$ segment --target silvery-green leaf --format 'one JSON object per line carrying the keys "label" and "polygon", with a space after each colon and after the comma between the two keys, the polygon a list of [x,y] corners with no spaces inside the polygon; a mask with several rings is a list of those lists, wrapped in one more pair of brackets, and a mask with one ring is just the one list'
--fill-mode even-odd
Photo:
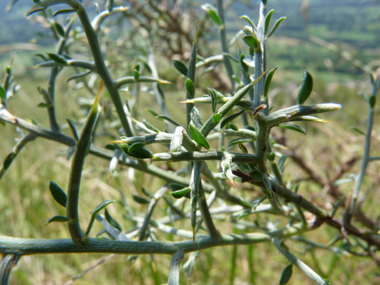
{"label": "silvery-green leaf", "polygon": [[201,114],[198,109],[194,106],[191,111],[190,116],[191,119],[195,126],[199,129],[204,125],[204,122],[202,118]]}
{"label": "silvery-green leaf", "polygon": [[181,261],[184,257],[184,252],[185,251],[181,250],[172,255],[169,271],[168,281],[168,285],[178,285],[181,283],[179,282],[180,276],[180,263]]}
{"label": "silvery-green leaf", "polygon": [[236,189],[237,189],[233,179],[234,177],[231,167],[232,161],[232,157],[230,153],[226,152],[224,152],[224,156],[221,161],[221,166],[224,173],[234,187]]}
{"label": "silvery-green leaf", "polygon": [[170,145],[170,152],[176,152],[180,151],[182,144],[183,138],[183,134],[184,130],[183,127],[177,127],[173,135]]}

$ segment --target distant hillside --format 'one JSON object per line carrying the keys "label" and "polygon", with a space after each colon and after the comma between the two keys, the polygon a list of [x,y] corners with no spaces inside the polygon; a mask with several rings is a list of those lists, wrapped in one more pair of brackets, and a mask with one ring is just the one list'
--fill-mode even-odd
{"label": "distant hillside", "polygon": [[[268,10],[275,9],[272,19],[276,19],[282,16],[287,16],[287,18],[281,25],[281,36],[293,37],[306,40],[309,35],[313,35],[324,39],[330,42],[341,41],[348,43],[360,48],[378,48],[380,44],[380,6],[379,1],[369,0],[312,0],[308,1],[302,0],[268,0]],[[305,1],[309,3],[307,11],[308,22],[306,25],[300,8]],[[240,4],[234,6],[238,14],[246,14],[247,10],[245,6]],[[253,15],[258,14],[254,11]],[[255,5],[256,9],[259,6]]]}

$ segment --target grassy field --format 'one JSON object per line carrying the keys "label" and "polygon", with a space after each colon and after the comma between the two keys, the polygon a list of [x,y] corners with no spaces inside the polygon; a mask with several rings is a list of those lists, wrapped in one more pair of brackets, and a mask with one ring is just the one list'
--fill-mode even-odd
{"label": "grassy field", "polygon": [[[305,37],[292,37],[291,28],[294,22],[290,22],[282,36],[269,41],[268,68],[278,67],[269,96],[275,109],[296,104],[297,89],[302,81],[304,67],[313,74],[315,86],[309,103],[331,102],[343,104],[343,108],[338,112],[320,116],[333,122],[324,124],[313,123],[303,125],[307,130],[308,136],[287,131],[286,136],[290,146],[294,148],[325,177],[335,172],[340,163],[355,155],[363,155],[364,137],[348,130],[351,125],[365,131],[368,104],[357,94],[371,92],[368,76],[352,67],[352,61],[340,62],[340,55],[309,42]],[[70,163],[66,158],[67,147],[38,137],[25,147],[0,181],[0,235],[30,238],[69,238],[67,226],[56,223],[46,225],[47,219],[57,214],[64,214],[64,209],[52,200],[48,187],[50,179],[65,189],[67,188]],[[170,256],[139,256],[134,263],[126,255],[72,254],[73,255],[24,256],[12,272],[10,284],[167,284]],[[189,284],[278,284],[281,272],[289,262],[270,244],[259,244],[254,246],[223,247],[205,250],[200,253]],[[141,185],[153,193],[163,183],[158,179],[136,171],[133,182],[125,169],[120,166],[109,184],[109,162],[89,155],[84,168],[80,200],[80,221],[86,224],[94,207],[105,199],[120,200],[120,190],[135,212],[143,216],[148,206],[133,204],[132,193],[142,196]],[[287,245],[292,248],[294,253],[321,275],[329,278],[333,285],[380,284],[379,272],[371,258],[337,254],[323,249],[315,250],[297,242],[288,241]],[[13,51],[16,81],[22,86],[19,93],[11,99],[8,108],[10,112],[24,119],[34,119],[48,128],[46,110],[35,106],[43,100],[36,90],[37,85],[45,87],[47,72],[27,69],[36,62],[30,59],[30,53]],[[64,126],[64,134],[71,135],[65,124],[65,118],[77,118],[77,113],[81,111],[77,104],[80,98],[92,98],[90,93],[83,91],[69,93],[66,81],[68,74],[64,73],[59,76],[56,99],[58,122]],[[353,53],[358,49],[353,43],[368,42],[371,48],[355,53],[360,60],[367,62],[379,56],[379,49],[374,47],[379,41],[372,36],[378,27],[375,23],[367,23],[366,29],[372,33],[352,33],[348,31],[339,34],[338,40],[347,41],[343,46]],[[373,217],[379,216],[380,182],[380,167],[378,163],[370,166],[367,171],[369,179],[364,180],[363,190],[366,200],[362,210]],[[289,161],[284,177],[293,181],[302,180],[300,192],[317,204],[329,207],[328,203],[333,201],[319,186],[307,181],[305,173]],[[166,100],[173,119],[183,122],[184,104],[177,104],[186,97],[181,83],[177,83],[179,92],[174,84],[165,88]],[[8,124],[0,127],[0,162],[9,154],[19,136],[14,127]],[[339,232],[324,225],[322,229],[305,233],[304,237],[325,245],[335,238]],[[324,10],[318,10],[311,20],[306,35],[312,34],[329,39],[334,38],[334,31],[327,31],[326,23],[313,23]],[[149,121],[155,119],[146,109],[159,110],[150,93],[143,92],[140,97],[138,113]],[[123,217],[125,210],[121,203],[115,203],[108,208],[112,216],[119,221],[125,232],[133,228],[133,223]],[[372,148],[372,155],[380,155],[379,107],[377,109]],[[217,221],[216,226],[223,233],[243,233],[242,229],[232,228],[228,215]],[[290,284],[315,284],[299,270],[295,268]],[[244,190],[242,184],[238,184],[238,190],[230,190],[250,200],[260,194]],[[152,219],[166,215],[167,205],[160,200]],[[71,283],[71,279],[92,266],[104,261],[103,263]],[[103,147],[112,136],[98,137],[94,144]],[[1,70],[9,63],[10,54],[0,56]],[[288,13],[300,5],[302,1],[295,1],[280,15]],[[174,226],[190,230],[190,222],[178,221]],[[351,182],[339,188],[347,196],[353,186]],[[157,237],[168,240],[180,240],[175,236],[157,233]],[[247,221],[251,222],[264,218],[261,214],[248,216]],[[328,70],[324,59],[329,59],[333,62],[334,70]],[[181,270],[181,285],[186,283],[186,272]],[[99,232],[103,228],[96,222],[92,234]],[[349,173],[358,173],[360,160]],[[279,10],[283,8],[280,1],[272,1]],[[374,19],[376,11],[372,11],[366,23]],[[347,9],[345,17],[352,15],[356,10]],[[171,73],[169,79],[163,71],[161,78],[173,80]],[[285,223],[280,219],[273,218],[272,223]],[[165,69],[175,73],[174,68],[165,65]],[[158,121],[157,126],[162,130],[165,124]],[[337,247],[344,248],[344,243],[337,243]],[[344,18],[336,21],[342,25]],[[54,49],[47,45],[46,51]],[[275,129],[275,133],[280,134],[281,130]],[[355,17],[356,24],[361,19]],[[206,91],[198,88],[199,93]]]}

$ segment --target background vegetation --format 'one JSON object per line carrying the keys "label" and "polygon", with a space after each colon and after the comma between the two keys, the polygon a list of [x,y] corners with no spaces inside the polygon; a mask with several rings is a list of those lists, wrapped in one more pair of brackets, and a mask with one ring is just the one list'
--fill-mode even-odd
{"label": "background vegetation", "polygon": [[[365,132],[368,104],[358,95],[359,91],[368,94],[372,91],[365,69],[377,66],[380,56],[379,41],[380,19],[379,4],[373,1],[310,1],[307,12],[301,10],[303,1],[269,0],[268,9],[275,8],[275,18],[286,15],[286,19],[268,44],[268,68],[278,67],[272,85],[270,96],[275,109],[296,104],[297,90],[302,81],[304,67],[314,76],[314,95],[309,99],[311,104],[329,101],[343,104],[342,111],[332,113],[325,117],[335,123],[319,125],[315,123],[304,125],[309,135],[288,132],[278,131],[273,134],[288,147],[289,152],[294,151],[317,171],[307,173],[294,162],[288,163],[285,178],[299,183],[309,191],[308,196],[316,204],[329,209],[337,200],[327,192],[327,185],[341,170],[342,165],[347,165],[340,178],[349,178],[359,171],[365,137],[349,129],[351,125]],[[65,226],[54,223],[46,226],[46,220],[57,213],[63,214],[62,208],[53,203],[47,186],[50,178],[64,189],[67,188],[70,164],[66,158],[67,148],[39,138],[35,142],[28,144],[0,181],[0,235],[30,238],[70,238]],[[76,280],[73,284],[161,284],[167,281],[170,256],[140,256],[135,262],[125,255],[106,256],[97,254],[79,255],[23,256],[17,268],[13,269],[10,284],[70,284],[72,278],[100,261],[105,263]],[[55,52],[54,41],[48,29],[41,27],[42,19],[35,16],[28,20],[20,20],[31,4],[20,0],[0,21],[0,64],[4,67],[14,58],[13,68],[20,90],[10,101],[7,109],[23,118],[30,118],[45,126],[49,125],[45,110],[35,106],[43,100],[35,87],[46,84],[47,70],[28,69],[40,60],[30,55],[37,51],[17,51],[15,43],[32,41],[33,45],[24,47],[42,52]],[[264,243],[252,246],[225,247],[205,250],[200,253],[191,278],[192,284],[278,284],[280,274],[288,262],[272,245]],[[126,173],[115,171],[110,185],[109,163],[87,156],[80,199],[82,220],[86,220],[94,205],[108,199],[120,200],[120,189],[129,201],[133,201],[131,194],[141,195],[141,186],[153,191],[160,185],[160,180],[136,171],[134,179]],[[337,284],[379,284],[378,269],[372,259],[308,247],[298,242],[289,241],[292,250],[321,275],[327,276]],[[188,60],[191,43],[184,44],[180,53],[174,53],[168,58],[160,48],[162,44],[159,38],[153,44],[160,78],[175,82],[171,85],[163,86],[168,107],[173,118],[184,124],[185,106],[179,105],[178,101],[184,100],[183,82],[178,79],[178,73],[171,64],[171,59]],[[90,98],[94,96],[78,82],[66,84],[66,80],[74,72],[65,70],[58,78],[56,92],[57,122],[64,122],[67,117],[81,119],[88,111]],[[116,44],[107,58],[113,66],[130,74],[138,60],[132,58],[140,49],[138,35],[128,34],[133,24],[128,20],[116,16],[108,19],[104,27],[118,26],[123,28],[106,30],[104,34],[105,42],[110,45],[120,35],[134,37],[135,41]],[[379,217],[380,173],[379,163],[372,163],[367,170],[368,179],[364,180],[363,191],[365,197],[361,209],[377,221]],[[229,40],[242,26],[239,15],[248,14],[257,20],[257,3],[247,5],[235,2],[227,12],[226,24]],[[8,125],[1,128],[0,161],[10,153],[18,134],[15,129]],[[139,108],[133,110],[151,121],[155,119],[146,109],[159,110],[149,90],[143,90],[138,103]],[[336,230],[324,226],[323,230],[305,233],[304,237],[326,245],[337,236]],[[216,49],[220,50],[216,28],[207,17],[205,27],[208,32],[205,37],[210,42],[210,46],[199,48],[205,55]],[[229,84],[227,76],[217,77],[210,73],[199,89],[210,85],[223,91]],[[124,230],[131,227],[131,222],[122,218],[122,205],[116,205],[108,210],[121,224]],[[380,135],[379,124],[375,125],[372,138],[372,155],[380,155]],[[218,225],[223,231],[239,233],[243,231],[224,221],[229,216],[222,216]],[[313,284],[296,268],[290,284]],[[165,215],[168,206],[161,200],[153,218]],[[343,197],[349,195],[353,182],[338,187]],[[103,137],[98,138],[97,144],[105,145],[110,139],[106,132]],[[134,205],[136,211],[145,212],[147,207]],[[161,129],[165,129],[165,122],[154,122]],[[94,232],[102,230],[101,225],[95,223]],[[345,250],[344,240],[335,245]],[[181,271],[181,280],[186,280],[186,272]],[[242,191],[244,197],[250,197],[251,192]],[[95,11],[88,2],[89,11],[94,15]],[[68,127],[62,132],[70,136]],[[374,117],[379,118],[378,107]],[[318,184],[318,177],[325,182]],[[184,223],[181,228],[190,227]],[[174,165],[166,164],[169,169]]]}

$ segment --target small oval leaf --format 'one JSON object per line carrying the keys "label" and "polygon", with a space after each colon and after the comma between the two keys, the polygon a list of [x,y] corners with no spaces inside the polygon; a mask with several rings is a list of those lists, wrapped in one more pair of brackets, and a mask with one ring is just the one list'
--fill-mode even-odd
{"label": "small oval leaf", "polygon": [[188,70],[186,66],[180,61],[176,60],[172,60],[174,66],[179,72],[185,76],[187,76],[188,72]]}
{"label": "small oval leaf", "polygon": [[178,199],[183,197],[187,194],[188,194],[191,189],[190,187],[187,187],[183,188],[179,190],[177,190],[173,192],[171,192],[171,194],[174,198]]}
{"label": "small oval leaf", "polygon": [[67,197],[66,193],[55,183],[56,182],[50,181],[49,186],[50,191],[55,201],[64,207],[66,207],[67,201]]}
{"label": "small oval leaf", "polygon": [[298,104],[301,105],[308,99],[313,89],[313,78],[310,73],[305,70],[305,74],[303,82],[298,94]]}
{"label": "small oval leaf", "polygon": [[148,204],[151,202],[145,198],[133,194],[132,196],[134,201],[140,204]]}
{"label": "small oval leaf", "polygon": [[292,272],[293,266],[293,264],[290,264],[283,270],[279,284],[280,285],[287,285],[290,280],[292,276],[293,270]]}
{"label": "small oval leaf", "polygon": [[189,94],[192,97],[190,98],[194,98],[195,92],[195,87],[193,81],[189,78],[188,78],[185,83],[186,89]]}

